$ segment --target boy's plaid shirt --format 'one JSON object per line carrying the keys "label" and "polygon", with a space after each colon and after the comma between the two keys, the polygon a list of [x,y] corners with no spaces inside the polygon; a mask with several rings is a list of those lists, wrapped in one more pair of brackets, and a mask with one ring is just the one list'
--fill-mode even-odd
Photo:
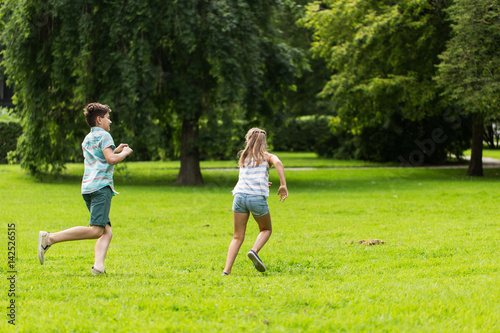
{"label": "boy's plaid shirt", "polygon": [[106,186],[110,186],[114,193],[119,193],[114,190],[113,178],[114,166],[107,163],[103,153],[104,149],[111,147],[113,151],[116,149],[113,139],[109,133],[100,127],[92,127],[90,133],[85,138],[82,144],[82,148],[84,157],[85,169],[82,182],[82,194],[92,193]]}

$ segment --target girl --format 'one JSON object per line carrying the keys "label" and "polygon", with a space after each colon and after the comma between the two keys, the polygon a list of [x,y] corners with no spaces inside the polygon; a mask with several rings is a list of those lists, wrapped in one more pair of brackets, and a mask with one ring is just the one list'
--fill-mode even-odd
{"label": "girl", "polygon": [[245,137],[246,141],[246,146],[244,150],[240,152],[239,166],[240,168],[239,179],[232,193],[234,196],[233,207],[234,229],[233,237],[228,250],[227,260],[223,275],[229,275],[235,259],[244,240],[247,223],[250,212],[258,224],[260,232],[254,245],[247,255],[252,261],[256,269],[261,272],[265,272],[265,267],[258,255],[258,253],[270,237],[272,230],[271,220],[267,200],[269,196],[269,188],[271,184],[269,181],[269,167],[275,166],[279,176],[280,182],[280,186],[278,190],[279,200],[283,203],[288,196],[283,164],[278,157],[267,152],[266,132],[257,128],[252,128],[247,133]]}

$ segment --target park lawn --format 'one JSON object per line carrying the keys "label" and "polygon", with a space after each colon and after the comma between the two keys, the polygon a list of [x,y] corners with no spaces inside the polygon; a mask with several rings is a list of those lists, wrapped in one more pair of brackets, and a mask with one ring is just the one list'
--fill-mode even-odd
{"label": "park lawn", "polygon": [[[242,331],[299,332],[352,331],[485,332],[500,331],[500,288],[498,187],[500,180],[500,169],[485,169],[485,178],[465,178],[465,169],[407,169],[389,168],[286,171],[290,196],[285,203],[279,203],[275,194],[279,183],[275,170],[270,171],[274,184],[269,201],[274,228],[272,237],[260,254],[268,269],[265,273],[257,273],[246,256],[258,232],[255,222],[250,221],[246,238],[230,276],[221,276],[232,231],[231,190],[237,179],[237,171],[203,171],[205,187],[182,187],[173,185],[178,170],[155,166],[160,163],[130,163],[115,172],[115,185],[120,194],[113,199],[111,214],[114,236],[106,261],[107,276],[90,275],[95,240],[56,244],[47,252],[45,265],[39,264],[36,252],[38,230],[55,231],[88,223],[88,213],[80,194],[81,168],[71,164],[62,177],[47,177],[40,183],[19,170],[18,166],[0,166],[0,196],[5,234],[9,223],[16,223],[17,236],[16,329],[22,332],[75,332]],[[356,244],[359,239],[381,238],[386,244],[370,246]],[[5,315],[0,327],[2,332],[9,328]],[[1,276],[8,272],[5,258]],[[5,296],[9,283],[4,279],[3,291]]]}
{"label": "park lawn", "polygon": [[[498,159],[500,160],[500,150],[494,149],[483,149],[483,157],[486,157]],[[471,151],[470,149],[466,151],[464,151],[464,155],[466,156],[470,156],[471,155]]]}

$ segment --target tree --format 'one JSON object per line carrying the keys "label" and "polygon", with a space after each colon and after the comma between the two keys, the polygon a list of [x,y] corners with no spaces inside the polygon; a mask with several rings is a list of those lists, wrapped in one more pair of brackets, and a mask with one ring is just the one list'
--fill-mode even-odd
{"label": "tree", "polygon": [[117,1],[81,0],[77,1],[61,0],[6,0],[1,12],[6,25],[1,38],[5,47],[3,63],[11,81],[16,87],[16,106],[23,120],[24,134],[21,140],[22,165],[35,174],[49,169],[60,170],[67,159],[68,147],[78,145],[75,133],[81,138],[85,129],[80,113],[82,107],[91,100],[109,104],[113,110],[113,120],[127,124],[120,128],[121,133],[140,144],[147,140],[155,124],[161,124],[169,133],[178,122],[182,133],[180,143],[181,167],[177,182],[186,185],[202,184],[199,162],[198,134],[200,117],[211,117],[222,106],[235,105],[269,114],[272,110],[268,107],[273,92],[283,88],[295,72],[292,50],[284,43],[272,22],[273,14],[280,6],[281,2],[255,1],[204,0],[154,1],[139,0]]}
{"label": "tree", "polygon": [[283,10],[280,11],[275,20],[277,25],[284,33],[284,37],[291,46],[304,51],[301,63],[299,76],[296,80],[294,88],[285,92],[285,104],[282,109],[288,121],[293,121],[294,118],[307,115],[321,115],[332,114],[334,110],[332,102],[321,97],[319,95],[331,75],[330,71],[326,67],[325,61],[318,57],[313,57],[310,47],[312,40],[312,31],[299,23],[303,18],[306,13],[307,6],[315,0],[289,0]]}
{"label": "tree", "polygon": [[[443,116],[451,106],[444,102],[440,95],[441,90],[433,79],[437,70],[435,66],[439,63],[438,55],[444,50],[444,45],[449,36],[449,25],[444,19],[444,11],[449,1],[403,0],[394,1],[372,0],[326,0],[308,5],[308,10],[301,23],[313,30],[314,34],[311,50],[315,56],[323,58],[332,73],[321,94],[331,99],[340,120],[339,130],[355,133],[357,141],[373,136],[373,131],[389,132],[393,135],[403,136],[402,128],[415,123],[415,133],[425,133],[418,130],[425,118]],[[421,165],[424,161],[421,157],[416,163]],[[417,148],[413,142],[414,148],[408,147],[409,152]],[[427,139],[418,137],[409,142],[419,139]],[[381,152],[384,156],[392,155]],[[367,131],[371,135],[363,135]]]}
{"label": "tree", "polygon": [[4,46],[3,63],[10,82],[14,84],[16,110],[22,120],[24,132],[19,144],[22,166],[34,174],[46,171],[57,172],[63,168],[65,162],[76,157],[71,155],[81,150],[77,148],[88,129],[81,112],[86,103],[96,101],[108,104],[113,108],[113,119],[121,126],[113,127],[113,133],[132,145],[139,143],[149,135],[144,129],[156,109],[148,96],[159,81],[159,75],[148,59],[150,51],[149,41],[143,38],[144,21],[149,15],[147,4],[139,1],[129,1],[127,6],[117,1],[54,1],[28,0],[22,1],[6,0],[1,9],[1,16],[6,23],[2,33],[2,42]]}
{"label": "tree", "polygon": [[357,127],[371,124],[383,125],[395,112],[408,119],[417,120],[440,111],[436,109],[437,90],[433,77],[438,59],[448,35],[448,26],[444,23],[442,10],[446,5],[446,1],[393,1],[389,2],[380,0],[327,0],[309,6],[302,24],[314,30],[312,49],[315,56],[324,58],[333,74],[323,90],[323,95],[333,98],[342,121]]}
{"label": "tree", "polygon": [[448,10],[452,26],[452,37],[446,44],[446,50],[441,54],[438,74],[435,79],[443,87],[445,95],[451,98],[464,108],[466,112],[472,114],[473,135],[471,157],[467,175],[474,176],[483,176],[482,155],[484,122],[485,118],[498,116],[500,112],[499,105],[500,83],[500,32],[500,0],[456,0]]}
{"label": "tree", "polygon": [[489,118],[485,127],[484,134],[484,140],[490,149],[497,149],[499,145],[500,137],[500,132],[498,127],[499,125],[499,119],[497,118]]}
{"label": "tree", "polygon": [[208,117],[216,115],[216,109],[221,105],[226,107],[240,104],[251,113],[260,112],[270,116],[273,111],[271,106],[273,93],[278,92],[287,81],[293,78],[294,70],[292,50],[284,43],[273,23],[272,18],[280,3],[270,3],[266,1],[177,1],[168,6],[166,17],[176,18],[170,21],[163,21],[167,26],[161,29],[169,34],[165,37],[170,43],[158,50],[161,55],[158,59],[162,69],[171,77],[164,90],[164,102],[169,104],[182,121],[181,169],[176,183],[193,185],[202,183],[201,173],[199,167],[198,135],[199,121],[203,114]]}

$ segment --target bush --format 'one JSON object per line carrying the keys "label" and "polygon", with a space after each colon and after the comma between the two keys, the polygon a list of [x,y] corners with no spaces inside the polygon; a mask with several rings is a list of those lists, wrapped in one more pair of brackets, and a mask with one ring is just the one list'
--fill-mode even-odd
{"label": "bush", "polygon": [[7,156],[10,151],[15,151],[17,146],[17,141],[19,137],[22,133],[22,127],[18,121],[8,120],[0,120],[0,163],[7,163]]}
{"label": "bush", "polygon": [[276,128],[271,138],[274,151],[315,151],[319,156],[332,157],[338,159],[350,159],[365,160],[377,162],[397,162],[414,165],[445,163],[449,154],[461,156],[463,151],[470,148],[471,132],[470,125],[460,119],[451,121],[446,117],[438,116],[428,117],[416,122],[402,118],[399,114],[395,114],[383,124],[370,126],[354,129],[347,129],[342,126],[338,118],[330,116],[305,116],[287,119],[282,126]]}
{"label": "bush", "polygon": [[201,122],[198,143],[199,141],[200,160],[231,160],[236,159],[237,152],[243,149],[245,144],[245,139],[244,137],[248,129],[248,122],[245,121],[235,120],[229,117],[220,117],[223,119],[217,119],[214,117]]}
{"label": "bush", "polygon": [[158,120],[146,119],[141,119],[141,121],[126,124],[130,127],[124,127],[120,128],[124,131],[123,136],[117,136],[115,143],[117,147],[120,142],[128,143],[135,152],[126,160],[131,161],[150,161],[170,159],[175,159],[176,157],[172,142],[173,130],[169,125],[161,125]]}
{"label": "bush", "polygon": [[272,145],[275,151],[313,151],[317,153],[321,156],[332,156],[334,151],[339,145],[338,138],[334,135],[330,126],[331,116],[303,116],[295,118],[290,118],[286,120],[284,126],[278,127],[273,135]]}
{"label": "bush", "polygon": [[357,136],[346,131],[337,130],[337,138],[341,144],[334,154],[334,158],[349,158],[379,162],[398,162],[411,165],[436,164],[441,164],[446,162],[448,154],[461,156],[463,151],[469,148],[472,134],[470,126],[464,123],[451,122],[439,116],[425,118],[419,121],[411,121],[395,115],[383,125],[377,126],[364,127]]}

